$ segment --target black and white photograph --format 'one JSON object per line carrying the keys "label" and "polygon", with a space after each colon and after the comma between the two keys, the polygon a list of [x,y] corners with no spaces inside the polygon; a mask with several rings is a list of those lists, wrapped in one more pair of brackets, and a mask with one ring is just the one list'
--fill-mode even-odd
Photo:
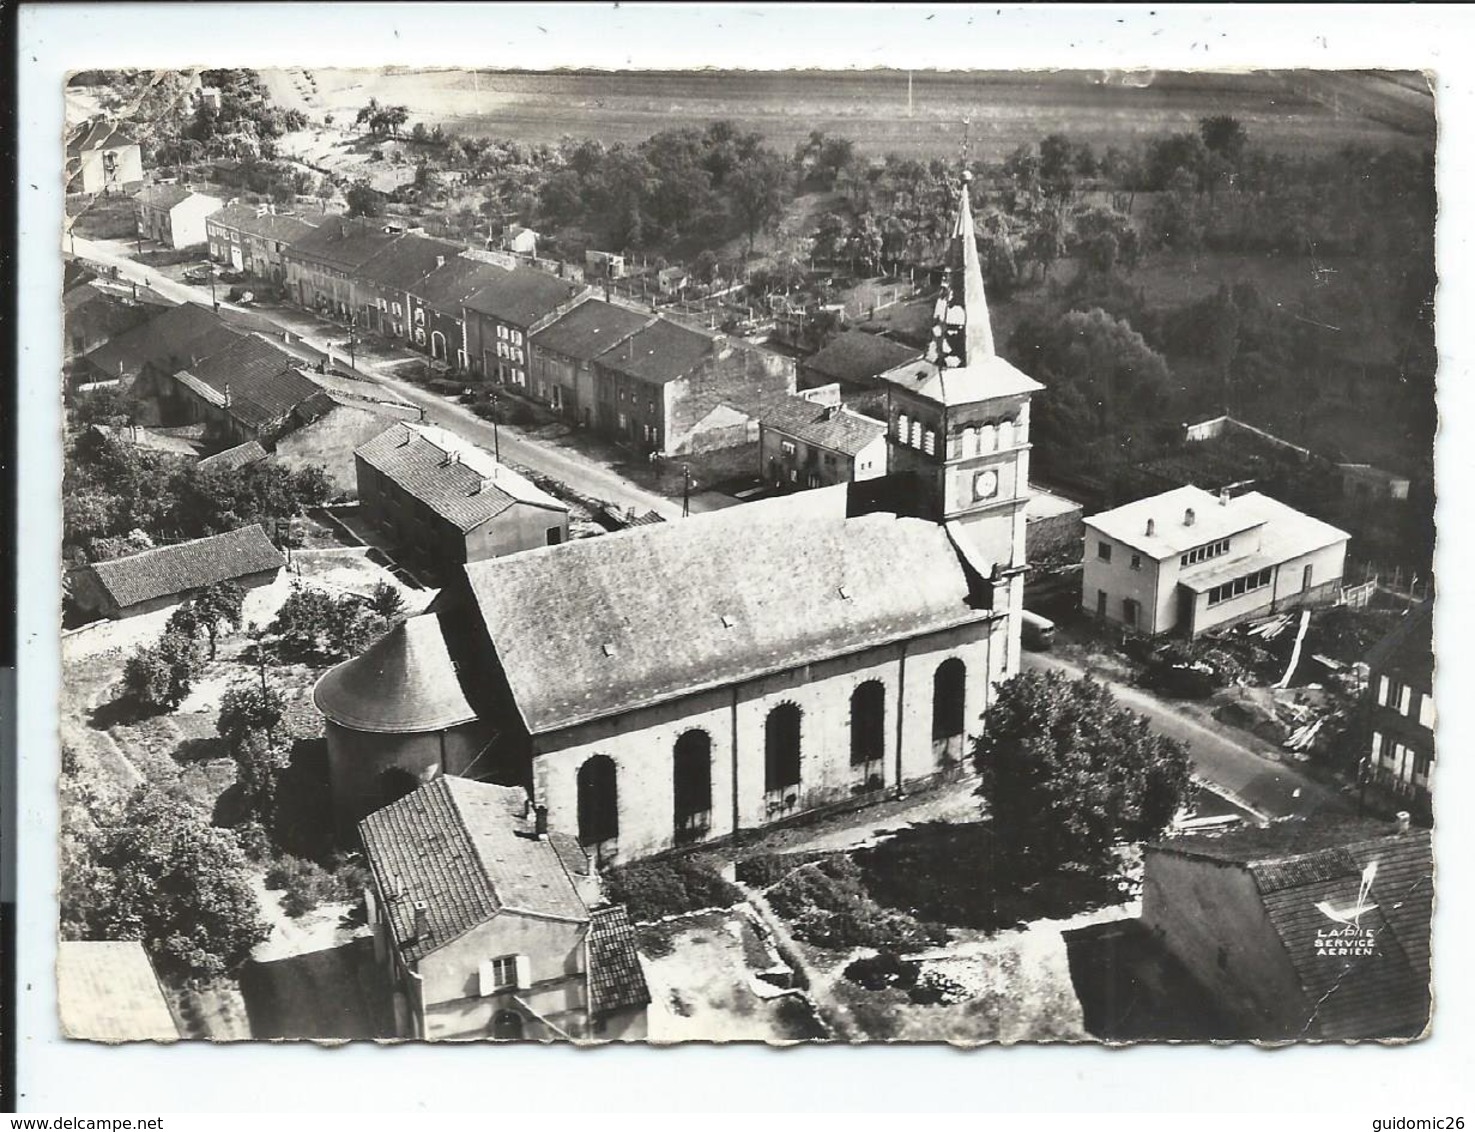
{"label": "black and white photograph", "polygon": [[1436,85],[1432,72],[1370,69],[807,69],[542,69],[314,64],[305,38],[298,66],[141,67],[72,69],[65,79],[63,274],[59,828],[56,990],[61,1034],[77,1042],[906,1043],[1419,1042],[1440,1029],[1431,964],[1435,743]]}

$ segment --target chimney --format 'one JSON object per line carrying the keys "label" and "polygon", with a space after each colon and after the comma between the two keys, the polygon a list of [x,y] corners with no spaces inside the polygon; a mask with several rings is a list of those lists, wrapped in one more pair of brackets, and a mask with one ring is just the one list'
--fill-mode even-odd
{"label": "chimney", "polygon": [[827,405],[823,407],[822,419],[825,421],[833,420],[840,412],[841,406],[837,405]]}
{"label": "chimney", "polygon": [[548,810],[546,806],[535,806],[535,834],[539,840],[545,840],[548,835]]}
{"label": "chimney", "polygon": [[227,382],[224,386],[223,396],[224,398],[224,407],[228,409],[231,403],[231,395],[230,384]]}
{"label": "chimney", "polygon": [[418,940],[425,939],[429,935],[428,912],[428,905],[423,901],[416,901],[413,905],[414,927],[414,937]]}
{"label": "chimney", "polygon": [[1228,487],[1222,487],[1219,493],[1219,504],[1222,506],[1227,506],[1230,500],[1230,492]]}
{"label": "chimney", "polygon": [[486,482],[484,478],[478,477],[473,486],[468,493],[469,496],[479,495],[484,488]]}
{"label": "chimney", "polygon": [[1155,537],[1155,519],[1149,518],[1146,523],[1146,537]]}
{"label": "chimney", "polygon": [[1190,508],[1185,510],[1184,523],[1185,526],[1190,527],[1194,525],[1196,520],[1196,515],[1194,509]]}
{"label": "chimney", "polygon": [[1395,828],[1398,833],[1408,833],[1410,829],[1411,814],[1407,811],[1398,811],[1395,816]]}

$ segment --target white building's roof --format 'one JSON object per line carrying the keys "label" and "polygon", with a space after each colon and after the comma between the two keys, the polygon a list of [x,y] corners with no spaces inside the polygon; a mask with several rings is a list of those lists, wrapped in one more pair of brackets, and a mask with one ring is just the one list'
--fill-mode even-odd
{"label": "white building's roof", "polygon": [[1039,520],[1051,518],[1083,510],[1079,503],[1052,493],[1032,483],[1029,486],[1029,496],[1025,511],[1027,520]]}
{"label": "white building's roof", "polygon": [[[1239,533],[1266,522],[1259,510],[1243,505],[1252,498],[1265,498],[1255,495],[1241,496],[1222,504],[1219,497],[1190,484],[1161,494],[1133,502],[1084,519],[1087,526],[1156,559],[1168,558],[1189,549]],[[1193,524],[1187,523],[1187,513],[1192,510]],[[1147,534],[1149,519],[1154,533]]]}

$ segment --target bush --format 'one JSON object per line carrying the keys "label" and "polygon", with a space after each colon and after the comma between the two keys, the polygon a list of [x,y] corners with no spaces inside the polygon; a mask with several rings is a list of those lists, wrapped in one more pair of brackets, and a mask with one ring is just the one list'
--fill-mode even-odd
{"label": "bush", "polygon": [[876,955],[855,960],[844,968],[846,978],[868,990],[878,990],[888,987],[908,989],[917,981],[917,966],[902,959],[891,951],[882,951]]}
{"label": "bush", "polygon": [[189,694],[201,664],[199,649],[192,638],[178,632],[166,632],[154,646],[142,646],[124,663],[122,684],[124,696],[141,710],[160,712],[176,709]]}
{"label": "bush", "polygon": [[266,871],[265,882],[268,890],[283,891],[282,907],[289,917],[298,918],[326,903],[344,902],[355,898],[366,882],[366,873],[362,866],[339,859],[332,870],[306,858],[283,856]]}
{"label": "bush", "polygon": [[810,854],[799,855],[769,854],[750,858],[740,861],[737,866],[737,877],[742,883],[762,889],[768,888],[782,880],[797,868],[822,859],[820,855]]}
{"label": "bush", "polygon": [[952,1005],[968,1000],[975,995],[961,982],[934,968],[927,968],[921,971],[910,991],[910,998],[914,1003],[926,1005]]}
{"label": "bush", "polygon": [[632,919],[638,923],[713,907],[730,907],[742,900],[742,892],[722,878],[710,859],[696,855],[637,862],[610,870],[606,876],[607,890],[612,902],[625,904]]}
{"label": "bush", "polygon": [[859,947],[893,950],[945,943],[950,936],[943,925],[918,922],[911,916],[882,907],[866,891],[859,867],[849,857],[839,853],[795,870],[769,890],[768,899],[775,910],[788,921],[797,938],[816,945],[836,949]]}

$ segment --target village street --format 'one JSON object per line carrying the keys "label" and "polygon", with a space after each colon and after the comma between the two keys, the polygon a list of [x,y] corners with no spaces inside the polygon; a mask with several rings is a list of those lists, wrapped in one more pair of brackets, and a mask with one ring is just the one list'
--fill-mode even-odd
{"label": "village street", "polygon": [[[488,450],[498,449],[505,460],[551,477],[582,494],[640,512],[653,511],[670,520],[681,517],[681,503],[649,491],[569,446],[554,446],[532,439],[510,425],[497,428],[464,406],[384,372],[386,368],[405,359],[423,357],[406,349],[391,354],[376,347],[376,357],[356,357],[353,371],[383,386],[397,399],[422,409],[425,421],[451,431]],[[67,247],[80,259],[118,269],[119,279],[146,285],[169,300],[210,304],[210,288],[180,283],[132,258],[133,243],[125,240],[91,240],[67,237]],[[347,370],[346,328],[318,318],[306,311],[240,307],[221,301],[222,309],[246,310],[287,330],[314,352],[332,357],[334,367]],[[698,491],[691,499],[690,511],[698,513],[730,505],[728,498]],[[217,298],[229,289],[217,283]]]}
{"label": "village street", "polygon": [[[1349,800],[1301,771],[1286,757],[1265,744],[1216,724],[1200,722],[1182,708],[1135,687],[1105,679],[1107,685],[1123,705],[1146,716],[1156,730],[1187,745],[1197,774],[1269,818],[1323,814],[1345,815],[1353,809]],[[1026,650],[1021,664],[1025,670],[1058,671],[1075,678],[1087,674],[1088,669],[1056,656]]]}

